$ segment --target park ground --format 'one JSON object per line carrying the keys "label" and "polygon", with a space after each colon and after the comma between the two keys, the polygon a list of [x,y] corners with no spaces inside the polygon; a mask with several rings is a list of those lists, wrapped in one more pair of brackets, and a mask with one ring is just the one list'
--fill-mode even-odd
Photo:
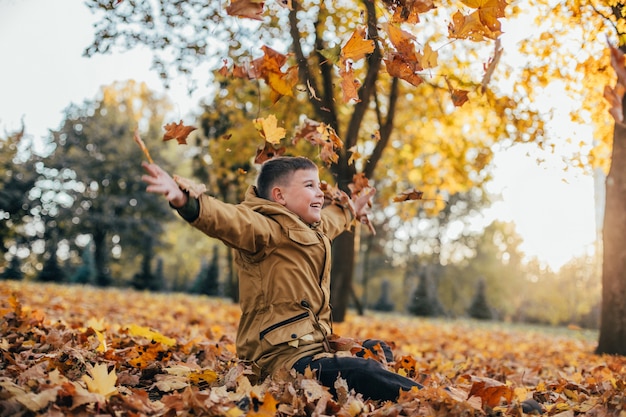
{"label": "park ground", "polygon": [[529,326],[495,322],[431,319],[369,312],[363,316],[349,315],[346,321],[336,324],[334,331],[341,336],[362,340],[373,338],[384,340],[394,348],[395,362],[384,365],[425,385],[424,389],[403,393],[397,402],[375,403],[346,390],[341,380],[337,382],[338,397],[333,397],[310,376],[284,372],[256,384],[246,367],[236,359],[234,342],[240,309],[229,300],[175,293],[153,293],[117,288],[101,288],[9,281],[0,281],[0,416],[124,415],[143,416],[205,415],[240,416],[313,416],[516,415],[523,415],[520,403],[532,397],[542,405],[545,415],[567,416],[626,416],[626,358],[594,354],[597,332],[574,328]]}

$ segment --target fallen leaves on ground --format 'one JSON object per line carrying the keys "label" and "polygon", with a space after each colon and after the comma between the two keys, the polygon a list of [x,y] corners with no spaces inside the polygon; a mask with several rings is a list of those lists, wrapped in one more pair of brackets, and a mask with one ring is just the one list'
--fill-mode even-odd
{"label": "fallen leaves on ground", "polygon": [[118,415],[141,416],[208,415],[213,416],[400,416],[433,415],[444,416],[522,415],[521,401],[534,397],[543,407],[547,416],[623,416],[626,408],[626,358],[594,355],[595,341],[573,336],[559,336],[541,332],[515,330],[505,324],[485,326],[465,321],[428,320],[397,315],[350,316],[346,322],[335,324],[335,333],[361,341],[371,338],[382,339],[393,347],[396,361],[385,365],[391,370],[420,382],[425,388],[402,393],[397,402],[372,402],[348,390],[345,381],[338,380],[335,386],[338,395],[334,397],[309,374],[301,375],[286,371],[255,385],[249,368],[236,359],[234,341],[239,315],[239,306],[221,299],[172,293],[150,293],[124,289],[100,289],[91,287],[3,281],[0,286],[0,416]]}

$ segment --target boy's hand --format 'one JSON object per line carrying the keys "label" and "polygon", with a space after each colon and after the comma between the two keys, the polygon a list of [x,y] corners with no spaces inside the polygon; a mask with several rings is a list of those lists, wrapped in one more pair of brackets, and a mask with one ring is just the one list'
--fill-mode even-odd
{"label": "boy's hand", "polygon": [[148,163],[144,161],[142,166],[148,174],[142,176],[142,181],[148,184],[145,191],[157,194],[163,194],[174,208],[179,208],[184,206],[187,202],[187,196],[180,188],[171,176],[159,166],[153,163]]}
{"label": "boy's hand", "polygon": [[368,217],[369,209],[371,205],[371,199],[375,193],[376,190],[372,187],[371,188],[365,189],[354,199],[350,201],[352,201],[355,217],[362,223],[368,225],[372,233],[375,234],[375,231]]}

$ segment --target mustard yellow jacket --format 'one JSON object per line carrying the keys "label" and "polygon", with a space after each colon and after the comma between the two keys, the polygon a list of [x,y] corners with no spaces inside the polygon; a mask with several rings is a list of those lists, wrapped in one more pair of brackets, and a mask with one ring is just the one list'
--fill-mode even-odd
{"label": "mustard yellow jacket", "polygon": [[298,216],[277,203],[258,197],[254,187],[249,187],[242,203],[235,205],[222,202],[203,194],[199,200],[200,211],[198,217],[191,224],[209,236],[217,238],[235,250],[239,276],[239,294],[242,313],[236,340],[237,353],[241,360],[250,362],[264,377],[282,367],[289,368],[300,358],[328,351],[327,337],[332,331],[330,300],[331,240],[349,228],[352,220],[349,210],[335,205],[329,205],[322,210],[322,221],[314,225],[305,224]]}

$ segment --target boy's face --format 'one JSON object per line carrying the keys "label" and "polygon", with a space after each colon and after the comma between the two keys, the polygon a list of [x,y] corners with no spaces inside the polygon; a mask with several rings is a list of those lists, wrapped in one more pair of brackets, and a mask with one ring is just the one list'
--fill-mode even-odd
{"label": "boy's face", "polygon": [[291,179],[284,185],[277,185],[272,188],[272,199],[285,207],[297,215],[308,224],[312,224],[321,220],[321,212],[324,202],[324,195],[320,187],[319,175],[317,169],[296,170],[291,176]]}

